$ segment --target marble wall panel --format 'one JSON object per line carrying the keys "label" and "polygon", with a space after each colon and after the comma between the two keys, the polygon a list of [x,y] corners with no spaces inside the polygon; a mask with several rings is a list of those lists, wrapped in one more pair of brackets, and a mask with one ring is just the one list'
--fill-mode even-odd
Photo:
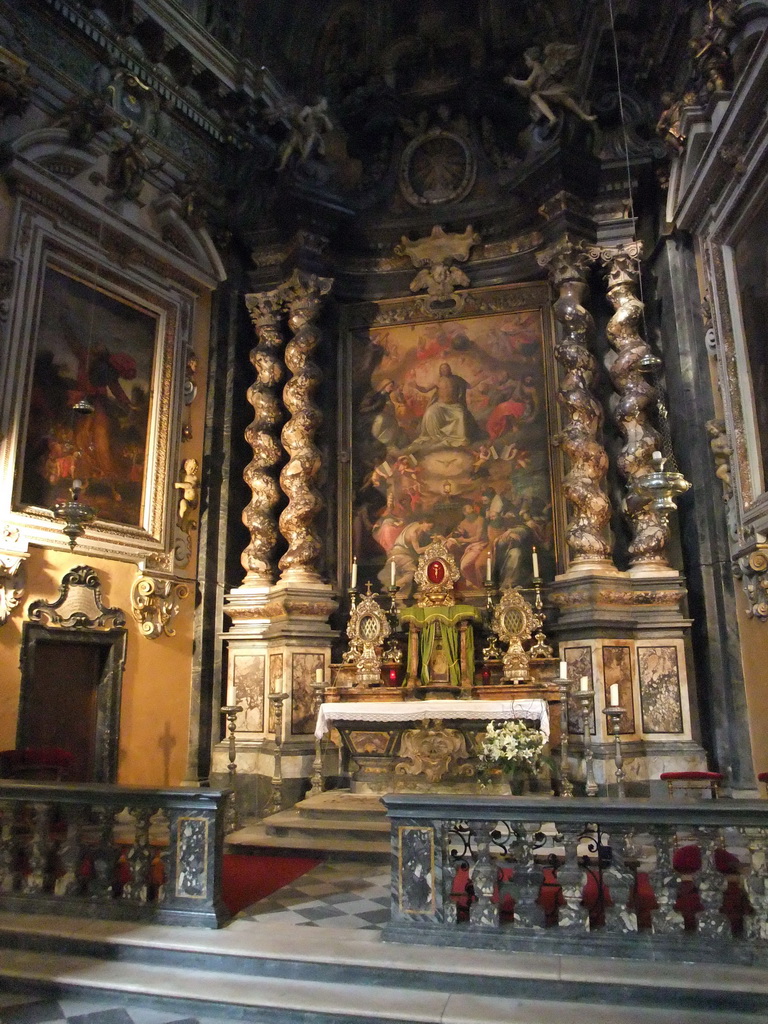
{"label": "marble wall panel", "polygon": [[236,703],[243,707],[243,711],[238,717],[237,726],[238,732],[252,732],[263,733],[264,726],[265,655],[261,654],[235,654],[232,659],[232,677],[235,685]]}
{"label": "marble wall panel", "polygon": [[677,646],[659,646],[637,647],[638,669],[640,688],[642,723],[644,733],[655,733],[679,734],[684,732]]}
{"label": "marble wall panel", "polygon": [[312,687],[315,677],[315,672],[317,668],[325,669],[325,657],[319,653],[292,653],[292,702],[291,731],[292,735],[310,735],[314,733],[315,721],[313,713],[313,691]]}
{"label": "marble wall panel", "polygon": [[619,691],[619,705],[626,710],[619,720],[621,735],[635,734],[635,725],[634,704],[632,684],[632,667],[631,648],[626,645],[608,645],[603,647],[603,681],[605,706],[610,705],[610,686],[618,683]]}
{"label": "marble wall panel", "polygon": [[422,826],[398,826],[398,882],[397,905],[401,914],[425,916],[433,916],[436,912],[435,873],[435,837],[433,828]]}
{"label": "marble wall panel", "polygon": [[[590,688],[594,689],[594,678],[592,666],[592,648],[588,646],[566,647],[561,655],[568,665],[568,676],[570,683],[568,706],[568,733],[579,734],[583,733],[580,701],[573,696],[574,692],[579,689],[579,681],[582,676],[588,676]],[[596,728],[594,705],[590,713],[590,720],[591,734],[595,734]]]}
{"label": "marble wall panel", "polygon": [[206,899],[208,894],[208,832],[209,822],[206,818],[194,817],[181,817],[177,824],[177,850],[176,863],[185,867],[177,869],[175,896],[197,899]]}

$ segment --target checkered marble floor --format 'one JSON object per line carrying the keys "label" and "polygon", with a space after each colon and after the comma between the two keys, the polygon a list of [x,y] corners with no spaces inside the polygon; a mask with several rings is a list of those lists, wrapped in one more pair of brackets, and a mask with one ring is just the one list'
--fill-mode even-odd
{"label": "checkered marble floor", "polygon": [[221,1024],[221,1018],[211,1018],[182,1016],[171,1011],[161,1011],[132,1006],[115,1006],[116,998],[99,1001],[65,997],[55,999],[44,997],[0,992],[0,1024],[85,1024]]}
{"label": "checkered marble floor", "polygon": [[388,866],[359,863],[326,863],[315,867],[289,885],[241,912],[239,919],[260,920],[268,917],[270,922],[303,926],[352,929],[376,929],[388,922],[390,903],[390,871]]}

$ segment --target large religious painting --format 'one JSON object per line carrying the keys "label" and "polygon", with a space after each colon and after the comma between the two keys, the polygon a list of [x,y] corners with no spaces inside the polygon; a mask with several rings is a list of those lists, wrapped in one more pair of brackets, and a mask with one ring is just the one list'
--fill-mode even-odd
{"label": "large religious painting", "polygon": [[389,585],[392,572],[401,598],[410,597],[418,557],[435,537],[443,537],[461,571],[460,589],[466,597],[483,594],[489,562],[494,583],[498,588],[530,585],[533,547],[537,550],[541,575],[551,579],[557,569],[561,508],[554,499],[557,468],[549,438],[556,429],[553,395],[552,339],[546,285],[475,290],[464,295],[461,309],[440,317],[428,316],[420,299],[372,303],[354,317],[347,333],[348,410],[346,448],[351,454],[350,488],[351,532],[345,548],[357,559],[360,584],[371,579],[376,589]]}
{"label": "large religious painting", "polygon": [[116,265],[107,251],[92,252],[69,240],[44,212],[24,210],[24,232],[20,227],[14,250],[28,254],[18,262],[12,289],[7,345],[0,349],[0,376],[7,382],[0,411],[0,523],[5,541],[24,551],[30,542],[51,547],[67,543],[53,509],[57,502],[67,499],[76,480],[81,501],[96,510],[96,517],[76,543],[84,552],[135,561],[147,557],[171,564],[177,498],[173,482],[180,444],[185,362],[192,324],[192,296],[150,268]]}
{"label": "large religious painting", "polygon": [[27,432],[20,469],[19,503],[46,508],[67,497],[74,478],[82,480],[81,499],[96,510],[100,519],[138,527],[141,523],[145,463],[147,454],[151,390],[159,319],[157,313],[50,264],[45,269],[37,328]]}

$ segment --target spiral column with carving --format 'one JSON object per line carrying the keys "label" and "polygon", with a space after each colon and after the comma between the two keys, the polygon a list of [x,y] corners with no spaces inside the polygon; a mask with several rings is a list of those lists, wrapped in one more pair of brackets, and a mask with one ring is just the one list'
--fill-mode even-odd
{"label": "spiral column with carving", "polygon": [[250,542],[241,555],[241,563],[246,572],[244,584],[269,585],[273,580],[271,557],[277,541],[277,506],[281,497],[274,469],[283,458],[283,450],[276,432],[282,416],[278,387],[284,375],[284,365],[279,353],[283,343],[280,325],[284,294],[282,288],[267,292],[246,294],[245,300],[258,340],[249,357],[257,378],[247,391],[247,397],[254,410],[254,419],[245,431],[245,437],[253,451],[253,458],[243,472],[243,476],[251,491],[251,500],[243,511],[242,520],[250,534]]}
{"label": "spiral column with carving", "polygon": [[643,303],[638,295],[639,261],[642,255],[642,243],[633,242],[593,252],[607,269],[607,297],[615,312],[606,325],[607,339],[617,354],[608,367],[617,398],[613,411],[616,423],[623,439],[623,445],[616,462],[628,489],[627,508],[633,536],[629,549],[632,567],[668,568],[665,549],[669,536],[668,520],[647,501],[636,496],[632,485],[641,477],[653,471],[652,453],[660,446],[660,436],[651,423],[648,407],[656,400],[656,390],[647,377],[647,367],[653,359],[650,348],[639,332],[643,314]]}
{"label": "spiral column with carving", "polygon": [[571,464],[564,481],[564,492],[573,509],[566,528],[566,538],[572,556],[568,574],[613,570],[607,533],[611,510],[604,483],[608,468],[608,455],[597,439],[602,417],[600,406],[590,391],[597,364],[587,344],[594,329],[593,318],[583,304],[588,294],[587,277],[591,263],[589,250],[585,243],[565,240],[538,254],[538,264],[548,269],[551,282],[559,293],[552,309],[564,330],[564,338],[556,345],[555,355],[564,372],[557,397],[567,417],[562,431],[551,440],[561,448]]}
{"label": "spiral column with carving", "polygon": [[290,459],[280,473],[280,484],[289,501],[279,518],[280,531],[288,543],[288,549],[280,560],[281,582],[312,583],[321,581],[317,565],[323,545],[316,531],[315,520],[324,502],[315,484],[322,467],[322,455],[313,440],[323,416],[312,400],[321,379],[321,370],[312,360],[312,354],[320,339],[316,322],[324,296],[331,290],[332,279],[304,273],[297,270],[285,287],[290,327],[293,335],[286,347],[285,362],[292,375],[283,389],[283,401],[291,416],[283,428],[281,438]]}

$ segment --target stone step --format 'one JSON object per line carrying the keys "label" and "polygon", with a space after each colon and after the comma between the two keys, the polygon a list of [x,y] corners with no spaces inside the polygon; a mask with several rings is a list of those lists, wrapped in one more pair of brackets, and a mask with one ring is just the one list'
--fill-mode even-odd
{"label": "stone step", "polygon": [[757,1024],[765,1021],[768,971],[753,968],[715,965],[653,964],[590,957],[518,955],[468,949],[415,947],[383,943],[378,933],[275,925],[239,920],[221,931],[86,920],[33,917],[0,914],[0,988],[54,995],[103,996],[112,1007],[124,997],[137,1004],[170,1011],[179,1016],[219,1016],[242,1021],[293,1024],[470,1024],[616,1024]]}
{"label": "stone step", "polygon": [[291,808],[273,814],[262,820],[252,820],[227,836],[227,851],[243,853],[262,850],[294,852],[303,851],[327,857],[340,856],[351,859],[380,863],[388,861],[390,853],[390,827],[385,808],[379,797],[336,790],[305,798]]}

